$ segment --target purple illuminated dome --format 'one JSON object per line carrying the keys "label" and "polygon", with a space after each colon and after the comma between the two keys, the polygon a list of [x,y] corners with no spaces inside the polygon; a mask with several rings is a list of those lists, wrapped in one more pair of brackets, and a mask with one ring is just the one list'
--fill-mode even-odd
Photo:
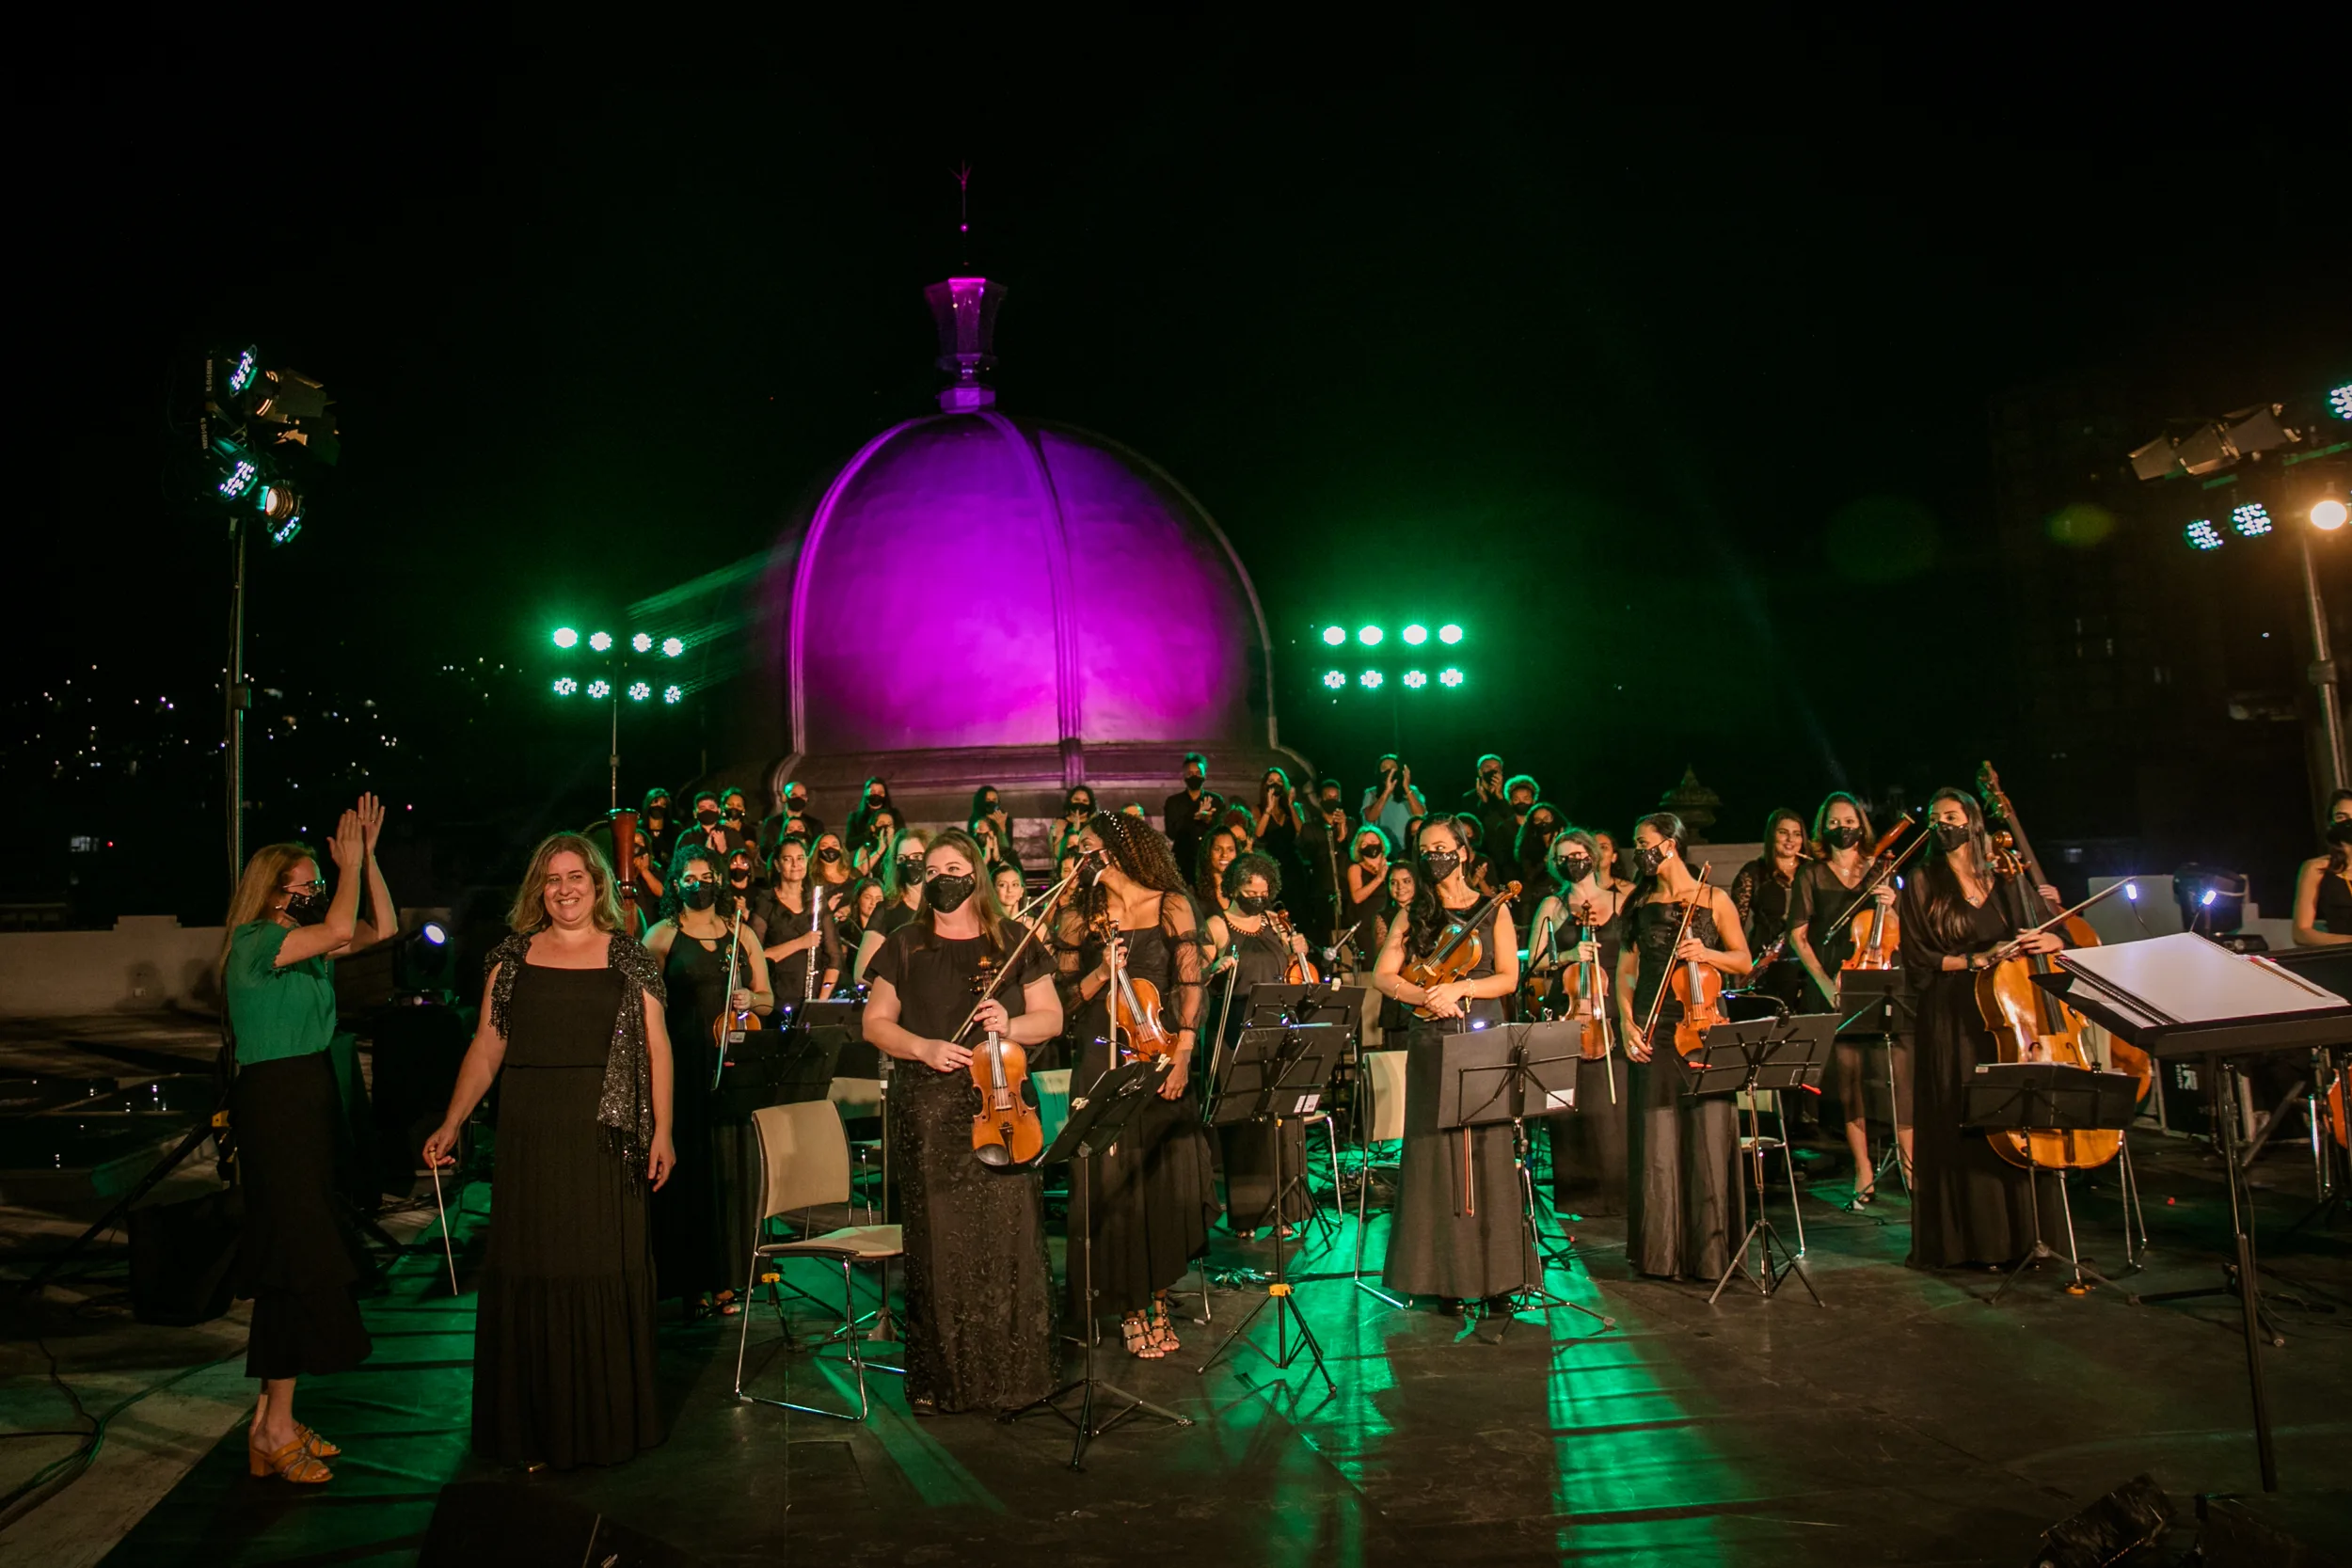
{"label": "purple illuminated dome", "polygon": [[927,291],[941,330],[942,412],[893,426],[858,451],[779,541],[764,587],[772,691],[784,705],[790,749],[771,779],[803,778],[824,796],[874,771],[887,775],[901,804],[922,817],[960,817],[971,784],[993,782],[1027,812],[1081,779],[1096,786],[1106,809],[1136,798],[1155,812],[1188,750],[1204,751],[1228,788],[1278,762],[1303,783],[1303,762],[1276,742],[1264,621],[1248,575],[1216,523],[1170,476],[1132,449],[1070,425],[998,413],[987,378],[1002,284],[955,277]]}

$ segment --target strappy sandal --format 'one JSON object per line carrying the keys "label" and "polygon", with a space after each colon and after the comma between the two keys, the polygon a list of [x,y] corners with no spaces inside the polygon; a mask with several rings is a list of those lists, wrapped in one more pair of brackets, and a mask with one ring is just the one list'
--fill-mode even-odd
{"label": "strappy sandal", "polygon": [[298,1437],[310,1454],[322,1461],[340,1456],[343,1450],[302,1423],[296,1421],[295,1430]]}
{"label": "strappy sandal", "polygon": [[254,1479],[274,1476],[292,1483],[305,1485],[325,1483],[332,1479],[332,1471],[306,1449],[303,1438],[299,1436],[274,1452],[265,1455],[261,1449],[248,1444],[248,1472]]}
{"label": "strappy sandal", "polygon": [[723,1317],[739,1315],[741,1308],[733,1291],[730,1290],[718,1292],[714,1299],[713,1310],[717,1316]]}
{"label": "strappy sandal", "polygon": [[1164,1300],[1154,1300],[1149,1324],[1150,1340],[1163,1356],[1181,1350],[1182,1346],[1175,1333]]}
{"label": "strappy sandal", "polygon": [[1141,1313],[1124,1317],[1121,1326],[1123,1347],[1129,1354],[1141,1359],[1156,1359],[1164,1357],[1166,1351],[1158,1347],[1154,1339],[1152,1326]]}
{"label": "strappy sandal", "polygon": [[1868,1187],[1857,1189],[1853,1194],[1849,1205],[1850,1209],[1857,1212],[1867,1209],[1875,1200],[1875,1183]]}

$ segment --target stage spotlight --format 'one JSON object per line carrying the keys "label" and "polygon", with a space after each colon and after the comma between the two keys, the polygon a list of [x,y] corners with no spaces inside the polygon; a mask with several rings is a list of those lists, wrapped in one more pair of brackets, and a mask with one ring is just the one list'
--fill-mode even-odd
{"label": "stage spotlight", "polygon": [[1379,645],[1383,639],[1383,631],[1378,626],[1368,625],[1359,628],[1357,635],[1359,642],[1367,647]]}
{"label": "stage spotlight", "polygon": [[630,641],[631,649],[641,655],[649,654],[653,646],[653,641],[648,633],[640,632],[633,635]]}
{"label": "stage spotlight", "polygon": [[552,685],[553,693],[560,697],[567,697],[575,693],[579,689],[578,682],[572,676],[564,675],[556,678]]}
{"label": "stage spotlight", "polygon": [[552,632],[552,642],[560,649],[570,649],[576,646],[580,640],[580,635],[575,628],[568,626],[560,626]]}
{"label": "stage spotlight", "polygon": [[609,697],[612,691],[611,683],[600,678],[590,683],[586,689],[586,695],[595,699],[603,699]]}
{"label": "stage spotlight", "polygon": [[1343,689],[1346,683],[1346,677],[1343,671],[1331,670],[1325,673],[1322,683],[1328,689]]}
{"label": "stage spotlight", "polygon": [[2233,510],[2233,526],[2241,536],[2249,538],[2270,533],[2273,526],[2265,507],[2258,501],[2238,506]]}
{"label": "stage spotlight", "polygon": [[2352,384],[2335,386],[2328,392],[2330,410],[2338,419],[2352,420]]}
{"label": "stage spotlight", "polygon": [[219,476],[214,486],[216,497],[225,501],[237,501],[250,495],[261,483],[262,475],[258,462],[236,442],[225,436],[212,439],[211,449],[215,455]]}
{"label": "stage spotlight", "polygon": [[425,942],[436,947],[445,946],[449,939],[446,928],[437,922],[427,921],[420,928],[419,934]]}
{"label": "stage spotlight", "polygon": [[1440,641],[1448,645],[1454,645],[1463,641],[1464,632],[1459,625],[1448,624],[1439,627],[1438,635]]}
{"label": "stage spotlight", "polygon": [[1321,636],[1327,645],[1335,646],[1341,645],[1345,641],[1346,634],[1343,627],[1336,626],[1326,626]]}
{"label": "stage spotlight", "polygon": [[1457,668],[1450,667],[1440,672],[1438,678],[1440,684],[1449,689],[1461,687],[1465,678],[1463,673]]}
{"label": "stage spotlight", "polygon": [[2184,537],[2189,546],[2201,551],[2208,551],[2219,548],[2224,542],[2222,534],[2208,519],[2199,519],[2187,524],[2184,531]]}
{"label": "stage spotlight", "polygon": [[226,389],[231,398],[242,396],[252,384],[258,372],[258,347],[247,346],[229,364],[224,379]]}
{"label": "stage spotlight", "polygon": [[680,638],[672,636],[663,640],[660,645],[661,651],[665,657],[674,658],[682,656],[685,645]]}
{"label": "stage spotlight", "polygon": [[1411,624],[1403,629],[1402,636],[1405,642],[1409,645],[1418,647],[1425,643],[1428,637],[1427,628],[1420,624]]}
{"label": "stage spotlight", "polygon": [[682,688],[675,683],[664,688],[663,700],[666,704],[675,705],[682,700],[683,692]]}
{"label": "stage spotlight", "polygon": [[647,682],[638,681],[631,684],[628,689],[628,694],[632,701],[642,702],[647,700],[651,695],[652,689]]}
{"label": "stage spotlight", "polygon": [[609,652],[614,643],[611,633],[599,630],[591,634],[588,640],[589,645],[593,651],[599,653]]}
{"label": "stage spotlight", "polygon": [[2311,506],[2309,519],[2312,526],[2323,531],[2332,531],[2344,526],[2348,515],[2345,503],[2336,499],[2324,499]]}
{"label": "stage spotlight", "polygon": [[1406,672],[1402,677],[1403,684],[1408,689],[1417,690],[1426,687],[1427,677],[1424,672],[1417,669]]}
{"label": "stage spotlight", "polygon": [[1379,670],[1365,670],[1359,677],[1360,685],[1369,689],[1377,689],[1383,685],[1384,677]]}

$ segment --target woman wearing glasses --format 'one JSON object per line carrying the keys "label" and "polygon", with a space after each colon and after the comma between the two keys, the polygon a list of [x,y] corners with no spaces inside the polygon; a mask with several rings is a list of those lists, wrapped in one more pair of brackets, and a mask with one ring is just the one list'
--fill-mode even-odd
{"label": "woman wearing glasses", "polygon": [[[331,900],[312,849],[299,842],[269,845],[252,854],[231,899],[218,974],[230,1021],[235,1075],[230,1104],[246,1209],[236,1266],[237,1293],[254,1301],[246,1371],[261,1383],[248,1439],[249,1473],[311,1485],[332,1479],[326,1462],[342,1451],[294,1418],[295,1379],[344,1370],[368,1357],[372,1347],[353,1291],[363,1273],[363,1258],[335,1196],[337,1134],[343,1109],[328,1053],[338,1023],[331,959],[395,934],[398,916],[374,854],[385,813],[373,795],[362,795],[356,809],[342,814],[329,847],[338,874]],[[369,920],[359,916],[363,882],[371,908]]]}

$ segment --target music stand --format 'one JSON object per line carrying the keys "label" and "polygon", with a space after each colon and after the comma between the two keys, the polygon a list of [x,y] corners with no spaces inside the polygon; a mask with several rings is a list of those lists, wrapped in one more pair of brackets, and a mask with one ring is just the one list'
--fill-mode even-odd
{"label": "music stand", "polygon": [[[1084,1097],[1073,1097],[1069,1120],[1037,1163],[1040,1169],[1068,1161],[1075,1165],[1070,1181],[1076,1216],[1073,1231],[1083,1243],[1084,1370],[1080,1377],[1025,1407],[999,1416],[1002,1421],[1047,1412],[1068,1422],[1075,1430],[1069,1467],[1080,1471],[1089,1443],[1132,1416],[1148,1415],[1184,1427],[1194,1424],[1190,1418],[1143,1400],[1096,1376],[1095,1356],[1101,1335],[1092,1268],[1094,1243],[1090,1233],[1090,1162],[1116,1143],[1157,1088],[1164,1068],[1150,1060],[1136,1060],[1116,1068],[1097,1078]],[[1093,1418],[1098,1389],[1125,1403],[1099,1424]],[[1073,1391],[1081,1393],[1079,1411],[1074,1417],[1060,1404]]]}
{"label": "music stand", "polygon": [[[1735,1272],[1748,1277],[1762,1297],[1771,1298],[1792,1271],[1819,1307],[1825,1305],[1804,1266],[1801,1212],[1799,1246],[1791,1250],[1769,1218],[1766,1155],[1770,1147],[1787,1148],[1786,1112],[1781,1112],[1782,1136],[1769,1145],[1761,1133],[1757,1090],[1782,1093],[1815,1087],[1832,1048],[1836,1018],[1830,1014],[1785,1014],[1775,1017],[1718,1024],[1707,1031],[1696,1057],[1685,1058],[1692,1070],[1681,1085],[1682,1096],[1692,1099],[1747,1092],[1748,1129],[1744,1151],[1756,1192],[1756,1213],[1707,1300],[1713,1306]],[[1757,1267],[1751,1272],[1746,1261],[1751,1243],[1757,1247]]]}
{"label": "music stand", "polygon": [[[1963,1128],[1992,1132],[2066,1132],[2126,1130],[2135,1115],[2137,1083],[2131,1075],[2044,1062],[1979,1064],[1963,1093]],[[2065,1291],[2078,1296],[2089,1292],[2084,1275],[2104,1285],[2114,1281],[2081,1260],[2073,1224],[2066,1168],[2057,1168],[2069,1246],[2061,1255],[2042,1240],[2038,1197],[2039,1177],[2044,1167],[2027,1164],[2033,1246],[1989,1300],[1995,1304],[2028,1267],[2051,1259],[2068,1262],[2074,1273]]]}
{"label": "music stand", "polygon": [[[1911,1191],[1909,1164],[1902,1157],[1900,1137],[1902,1110],[1897,1087],[1894,1059],[1897,1037],[1911,1031],[1913,1011],[1905,995],[1903,971],[1893,968],[1880,970],[1857,969],[1840,972],[1836,1037],[1841,1040],[1867,1039],[1879,1045],[1885,1054],[1890,1137],[1888,1145],[1872,1165],[1873,1185],[1892,1168],[1907,1195]],[[1883,1227],[1884,1219],[1863,1212]],[[1863,1107],[1867,1136],[1867,1110]]]}
{"label": "music stand", "polygon": [[[1263,1295],[1198,1370],[1204,1373],[1240,1339],[1269,1302],[1277,1307],[1277,1349],[1272,1354],[1253,1345],[1281,1370],[1288,1370],[1303,1348],[1333,1394],[1337,1392],[1316,1338],[1297,1305],[1287,1274],[1281,1206],[1293,1184],[1303,1182],[1303,1170],[1286,1183],[1283,1171],[1281,1122],[1313,1114],[1325,1097],[1347,1031],[1336,1022],[1246,1028],[1238,1039],[1224,1080],[1216,1086],[1207,1116],[1212,1126],[1270,1121],[1274,1150],[1274,1270]],[[1290,1330],[1295,1318],[1298,1344],[1291,1343]]]}

